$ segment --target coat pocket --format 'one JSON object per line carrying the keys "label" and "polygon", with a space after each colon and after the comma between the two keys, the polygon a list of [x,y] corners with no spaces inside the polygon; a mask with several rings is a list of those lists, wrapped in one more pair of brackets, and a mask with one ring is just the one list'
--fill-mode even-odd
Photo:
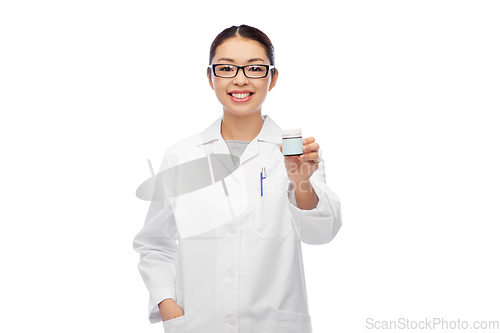
{"label": "coat pocket", "polygon": [[185,315],[165,321],[163,321],[163,325],[164,331],[166,333],[184,333],[185,331]]}
{"label": "coat pocket", "polygon": [[311,318],[309,314],[278,310],[278,333],[312,333]]}
{"label": "coat pocket", "polygon": [[255,231],[260,238],[265,239],[278,239],[287,237],[292,230],[291,218],[291,214],[288,207],[287,189],[288,179],[286,176],[282,176],[278,174],[269,174],[262,181],[262,191],[260,179],[257,186],[259,190],[255,205],[254,216],[254,223]]}

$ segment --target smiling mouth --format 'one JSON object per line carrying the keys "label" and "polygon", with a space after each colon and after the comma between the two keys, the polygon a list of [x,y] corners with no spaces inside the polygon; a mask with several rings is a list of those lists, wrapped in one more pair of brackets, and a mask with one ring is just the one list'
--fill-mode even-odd
{"label": "smiling mouth", "polygon": [[237,99],[244,99],[254,94],[255,93],[229,93],[229,95]]}

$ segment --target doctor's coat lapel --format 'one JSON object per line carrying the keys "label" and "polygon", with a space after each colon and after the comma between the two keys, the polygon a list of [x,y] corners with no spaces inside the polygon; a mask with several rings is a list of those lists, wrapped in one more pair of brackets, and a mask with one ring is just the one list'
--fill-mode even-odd
{"label": "doctor's coat lapel", "polygon": [[[210,154],[214,154],[217,159],[230,171],[234,171],[234,164],[232,164],[232,160],[229,156],[225,159],[224,155],[229,155],[230,153],[224,139],[221,135],[221,125],[223,116],[221,116],[201,133],[202,144],[205,145],[211,141],[211,146],[207,148]],[[267,115],[263,115],[264,123],[257,137],[253,139],[245,149],[240,159],[240,165],[260,154],[259,143],[260,141],[271,142],[277,144],[281,143],[281,128]],[[212,142],[216,140],[218,142]]]}

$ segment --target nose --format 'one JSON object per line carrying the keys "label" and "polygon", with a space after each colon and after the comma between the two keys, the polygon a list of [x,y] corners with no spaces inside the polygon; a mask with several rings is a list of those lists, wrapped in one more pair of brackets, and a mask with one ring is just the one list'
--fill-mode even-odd
{"label": "nose", "polygon": [[235,78],[234,76],[234,84],[239,85],[243,85],[248,83],[248,79],[247,78],[244,74],[244,70],[241,68],[239,68],[238,72],[236,76]]}

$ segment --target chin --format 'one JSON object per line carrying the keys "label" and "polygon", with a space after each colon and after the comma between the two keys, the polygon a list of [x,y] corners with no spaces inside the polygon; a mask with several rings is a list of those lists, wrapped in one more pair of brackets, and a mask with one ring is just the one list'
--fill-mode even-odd
{"label": "chin", "polygon": [[230,113],[234,115],[245,116],[250,115],[253,113],[258,112],[255,110],[236,110],[228,108],[225,108],[224,111]]}

